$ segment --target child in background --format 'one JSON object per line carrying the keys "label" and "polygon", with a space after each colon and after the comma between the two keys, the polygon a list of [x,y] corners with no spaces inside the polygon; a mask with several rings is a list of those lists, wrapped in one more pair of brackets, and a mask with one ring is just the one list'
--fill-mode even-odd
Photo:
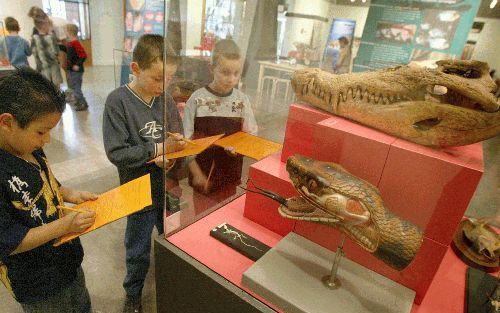
{"label": "child in background", "polygon": [[340,47],[340,51],[338,59],[333,69],[335,74],[338,74],[349,73],[350,69],[351,55],[351,46],[349,45],[349,41],[350,40],[343,36],[338,39]]}
{"label": "child in background", "polygon": [[78,203],[97,199],[97,195],[87,192],[77,191],[61,186],[52,173],[45,157],[42,147],[50,141],[50,131],[59,121],[65,106],[64,95],[39,73],[27,68],[22,68],[0,79],[0,149],[0,279],[16,300],[20,302],[25,312],[91,312],[91,304],[81,264],[83,259],[83,249],[78,238],[57,247],[53,247],[53,240],[68,233],[83,231],[92,225],[95,219],[95,212],[90,210],[84,213],[64,213],[57,207],[65,202]]}
{"label": "child in background", "polygon": [[66,33],[68,42],[67,47],[67,60],[68,82],[68,86],[72,91],[74,98],[75,111],[80,111],[87,110],[88,106],[87,102],[82,92],[82,82],[84,70],[84,66],[83,64],[87,57],[86,53],[77,36],[78,34],[78,27],[74,24],[66,24]]}
{"label": "child in background", "polygon": [[[214,79],[209,85],[194,92],[186,103],[184,114],[184,133],[186,137],[196,139],[223,133],[227,136],[240,131],[244,131],[256,136],[258,128],[253,114],[248,96],[234,87],[238,84],[243,66],[243,62],[239,48],[233,40],[225,39],[216,43],[213,51],[209,68],[213,75]],[[242,156],[238,156],[230,149],[225,149],[215,146],[211,146],[189,163],[190,173],[190,183],[196,189],[207,195],[205,197],[196,192],[193,199],[196,212],[198,213],[228,198],[236,193],[236,186],[240,184],[243,160]],[[207,186],[201,189],[200,186]]]}
{"label": "child in background", "polygon": [[29,67],[28,58],[32,53],[29,42],[17,34],[20,30],[18,21],[12,17],[7,17],[5,20],[5,26],[9,35],[5,39],[6,41],[9,59],[11,64],[15,66],[22,67]]}
{"label": "child in background", "polygon": [[[141,295],[150,261],[151,237],[152,231],[155,225],[159,233],[163,233],[163,209],[165,204],[164,169],[170,169],[169,174],[175,172],[171,169],[175,163],[163,159],[163,154],[183,149],[185,145],[182,134],[183,130],[182,122],[175,103],[171,96],[163,97],[163,91],[169,84],[177,69],[177,58],[172,48],[168,45],[166,51],[167,57],[164,61],[164,38],[156,34],[146,34],[140,38],[134,50],[130,68],[135,77],[133,81],[112,91],[107,98],[103,115],[103,135],[105,151],[109,160],[117,167],[121,184],[150,173],[151,182],[152,205],[135,214],[128,216],[125,237],[126,259],[127,272],[123,285],[126,292],[126,300],[123,312],[142,312]],[[167,131],[175,135],[166,136]]]}
{"label": "child in background", "polygon": [[32,38],[32,49],[36,64],[36,69],[45,77],[49,80],[57,87],[62,83],[62,79],[61,70],[59,66],[58,57],[59,50],[55,36],[52,32],[50,19],[46,18],[34,18],[36,32],[34,31]]}

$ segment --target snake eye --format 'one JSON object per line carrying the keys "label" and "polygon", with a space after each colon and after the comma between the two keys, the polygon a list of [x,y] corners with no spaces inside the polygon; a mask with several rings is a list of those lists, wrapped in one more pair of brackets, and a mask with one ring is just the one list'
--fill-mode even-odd
{"label": "snake eye", "polygon": [[317,187],[317,182],[315,180],[311,179],[309,180],[307,185],[309,190],[311,191],[316,189]]}

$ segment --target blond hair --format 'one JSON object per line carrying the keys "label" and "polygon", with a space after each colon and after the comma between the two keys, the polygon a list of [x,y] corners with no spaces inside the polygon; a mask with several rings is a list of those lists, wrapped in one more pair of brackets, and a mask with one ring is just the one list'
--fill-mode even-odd
{"label": "blond hair", "polygon": [[239,48],[233,40],[229,39],[223,39],[216,43],[212,52],[211,61],[211,65],[216,65],[219,61],[221,57],[232,60],[236,60],[241,59],[241,53]]}
{"label": "blond hair", "polygon": [[76,36],[74,37],[78,36],[79,29],[77,25],[73,24],[69,24],[65,25],[66,32],[71,35]]}

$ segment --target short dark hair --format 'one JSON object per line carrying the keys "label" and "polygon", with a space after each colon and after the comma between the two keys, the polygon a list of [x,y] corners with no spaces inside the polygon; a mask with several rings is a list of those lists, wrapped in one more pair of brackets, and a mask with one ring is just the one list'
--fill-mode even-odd
{"label": "short dark hair", "polygon": [[5,26],[7,30],[7,31],[12,32],[12,31],[17,32],[21,31],[20,30],[19,24],[17,20],[15,18],[8,16],[10,17],[5,18]]}
{"label": "short dark hair", "polygon": [[350,44],[349,43],[349,39],[347,37],[343,36],[338,39],[338,40],[346,45]]}
{"label": "short dark hair", "polygon": [[0,114],[9,113],[13,115],[21,128],[25,128],[29,123],[45,114],[57,112],[62,113],[65,108],[65,98],[63,92],[38,72],[32,69],[23,67],[24,68],[18,68],[12,73],[0,78]]}
{"label": "short dark hair", "polygon": [[[132,61],[137,62],[140,68],[145,69],[150,68],[152,64],[158,61],[162,62],[165,61],[166,64],[178,64],[178,58],[169,41],[165,39],[160,35],[156,34],[145,34],[139,38],[138,42],[133,51]],[[164,51],[166,51],[166,60],[164,60],[164,55]]]}
{"label": "short dark hair", "polygon": [[234,60],[241,59],[241,53],[239,48],[235,42],[231,39],[225,39],[217,41],[213,49],[211,62],[214,66],[218,62],[221,57],[228,58],[226,59]]}

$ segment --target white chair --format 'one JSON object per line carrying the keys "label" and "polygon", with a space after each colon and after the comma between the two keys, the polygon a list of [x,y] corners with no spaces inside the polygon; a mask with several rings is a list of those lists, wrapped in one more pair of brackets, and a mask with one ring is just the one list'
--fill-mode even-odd
{"label": "white chair", "polygon": [[285,102],[288,101],[289,93],[289,92],[291,89],[291,83],[290,79],[284,78],[276,78],[274,82],[273,91],[272,90],[273,95],[273,99],[279,92],[280,85],[281,87],[282,85],[285,89],[284,94],[284,98]]}
{"label": "white chair", "polygon": [[264,90],[266,90],[265,94],[268,95],[270,94],[272,99],[274,96],[273,92],[275,84],[275,80],[278,78],[274,76],[264,76],[262,80],[261,90],[259,90],[259,94],[261,97],[264,93]]}
{"label": "white chair", "polygon": [[259,91],[259,95],[262,96],[265,89],[265,94],[270,96],[271,99],[274,100],[276,96],[280,92],[280,88],[284,88],[284,100],[287,101],[289,96],[289,91],[291,90],[290,79],[288,78],[281,78],[273,76],[264,76],[262,81],[261,90]]}

